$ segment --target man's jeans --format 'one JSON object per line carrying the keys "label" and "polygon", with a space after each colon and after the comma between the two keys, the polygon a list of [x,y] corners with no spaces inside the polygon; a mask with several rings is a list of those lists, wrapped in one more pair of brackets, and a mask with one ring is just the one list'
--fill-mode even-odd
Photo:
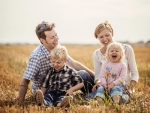
{"label": "man's jeans", "polygon": [[94,77],[90,75],[87,71],[83,70],[79,70],[81,71],[78,71],[78,76],[79,74],[84,81],[84,86],[81,90],[84,94],[88,94],[92,92],[92,90],[94,83]]}

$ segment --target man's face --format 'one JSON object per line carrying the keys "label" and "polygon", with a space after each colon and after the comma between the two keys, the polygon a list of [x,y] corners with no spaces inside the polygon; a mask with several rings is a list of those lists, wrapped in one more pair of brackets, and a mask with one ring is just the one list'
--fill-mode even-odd
{"label": "man's face", "polygon": [[43,44],[48,50],[52,50],[53,48],[57,46],[58,42],[58,38],[59,39],[56,32],[54,31],[56,30],[52,30],[50,31],[46,31],[44,32],[46,36],[46,39],[45,40],[41,38],[42,39],[40,39]]}

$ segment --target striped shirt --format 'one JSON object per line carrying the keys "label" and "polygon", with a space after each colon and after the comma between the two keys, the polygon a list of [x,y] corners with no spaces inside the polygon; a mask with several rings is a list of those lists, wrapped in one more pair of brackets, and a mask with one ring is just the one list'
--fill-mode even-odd
{"label": "striped shirt", "polygon": [[54,68],[51,68],[49,71],[49,72],[46,77],[42,85],[42,87],[47,88],[47,90],[48,92],[54,90],[66,91],[67,90],[79,83],[82,83],[83,81],[82,79],[73,68],[69,67],[65,65],[64,68],[57,72],[57,70],[56,72]]}

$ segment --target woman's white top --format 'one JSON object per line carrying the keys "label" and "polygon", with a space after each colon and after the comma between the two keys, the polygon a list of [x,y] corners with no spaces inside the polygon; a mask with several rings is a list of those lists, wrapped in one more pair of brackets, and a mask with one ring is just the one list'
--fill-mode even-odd
{"label": "woman's white top", "polygon": [[[124,57],[123,61],[127,66],[127,74],[125,78],[125,83],[126,85],[130,85],[130,81],[132,80],[136,80],[134,81],[138,82],[139,76],[136,63],[135,58],[134,52],[131,46],[126,44],[122,44],[125,50],[125,59]],[[95,76],[95,80],[99,80],[100,76],[101,66],[102,68],[102,62],[103,64],[106,60],[105,57],[100,51],[100,49],[96,49],[98,50],[95,50],[93,54],[94,66]]]}

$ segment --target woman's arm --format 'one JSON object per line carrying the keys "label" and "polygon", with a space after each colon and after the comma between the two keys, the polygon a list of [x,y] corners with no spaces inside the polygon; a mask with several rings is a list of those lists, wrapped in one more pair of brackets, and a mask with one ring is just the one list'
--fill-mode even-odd
{"label": "woman's arm", "polygon": [[133,49],[129,44],[127,47],[127,54],[128,66],[131,73],[131,77],[132,76],[130,84],[133,84],[135,87],[135,81],[137,83],[139,78],[139,74],[137,68],[135,57]]}

